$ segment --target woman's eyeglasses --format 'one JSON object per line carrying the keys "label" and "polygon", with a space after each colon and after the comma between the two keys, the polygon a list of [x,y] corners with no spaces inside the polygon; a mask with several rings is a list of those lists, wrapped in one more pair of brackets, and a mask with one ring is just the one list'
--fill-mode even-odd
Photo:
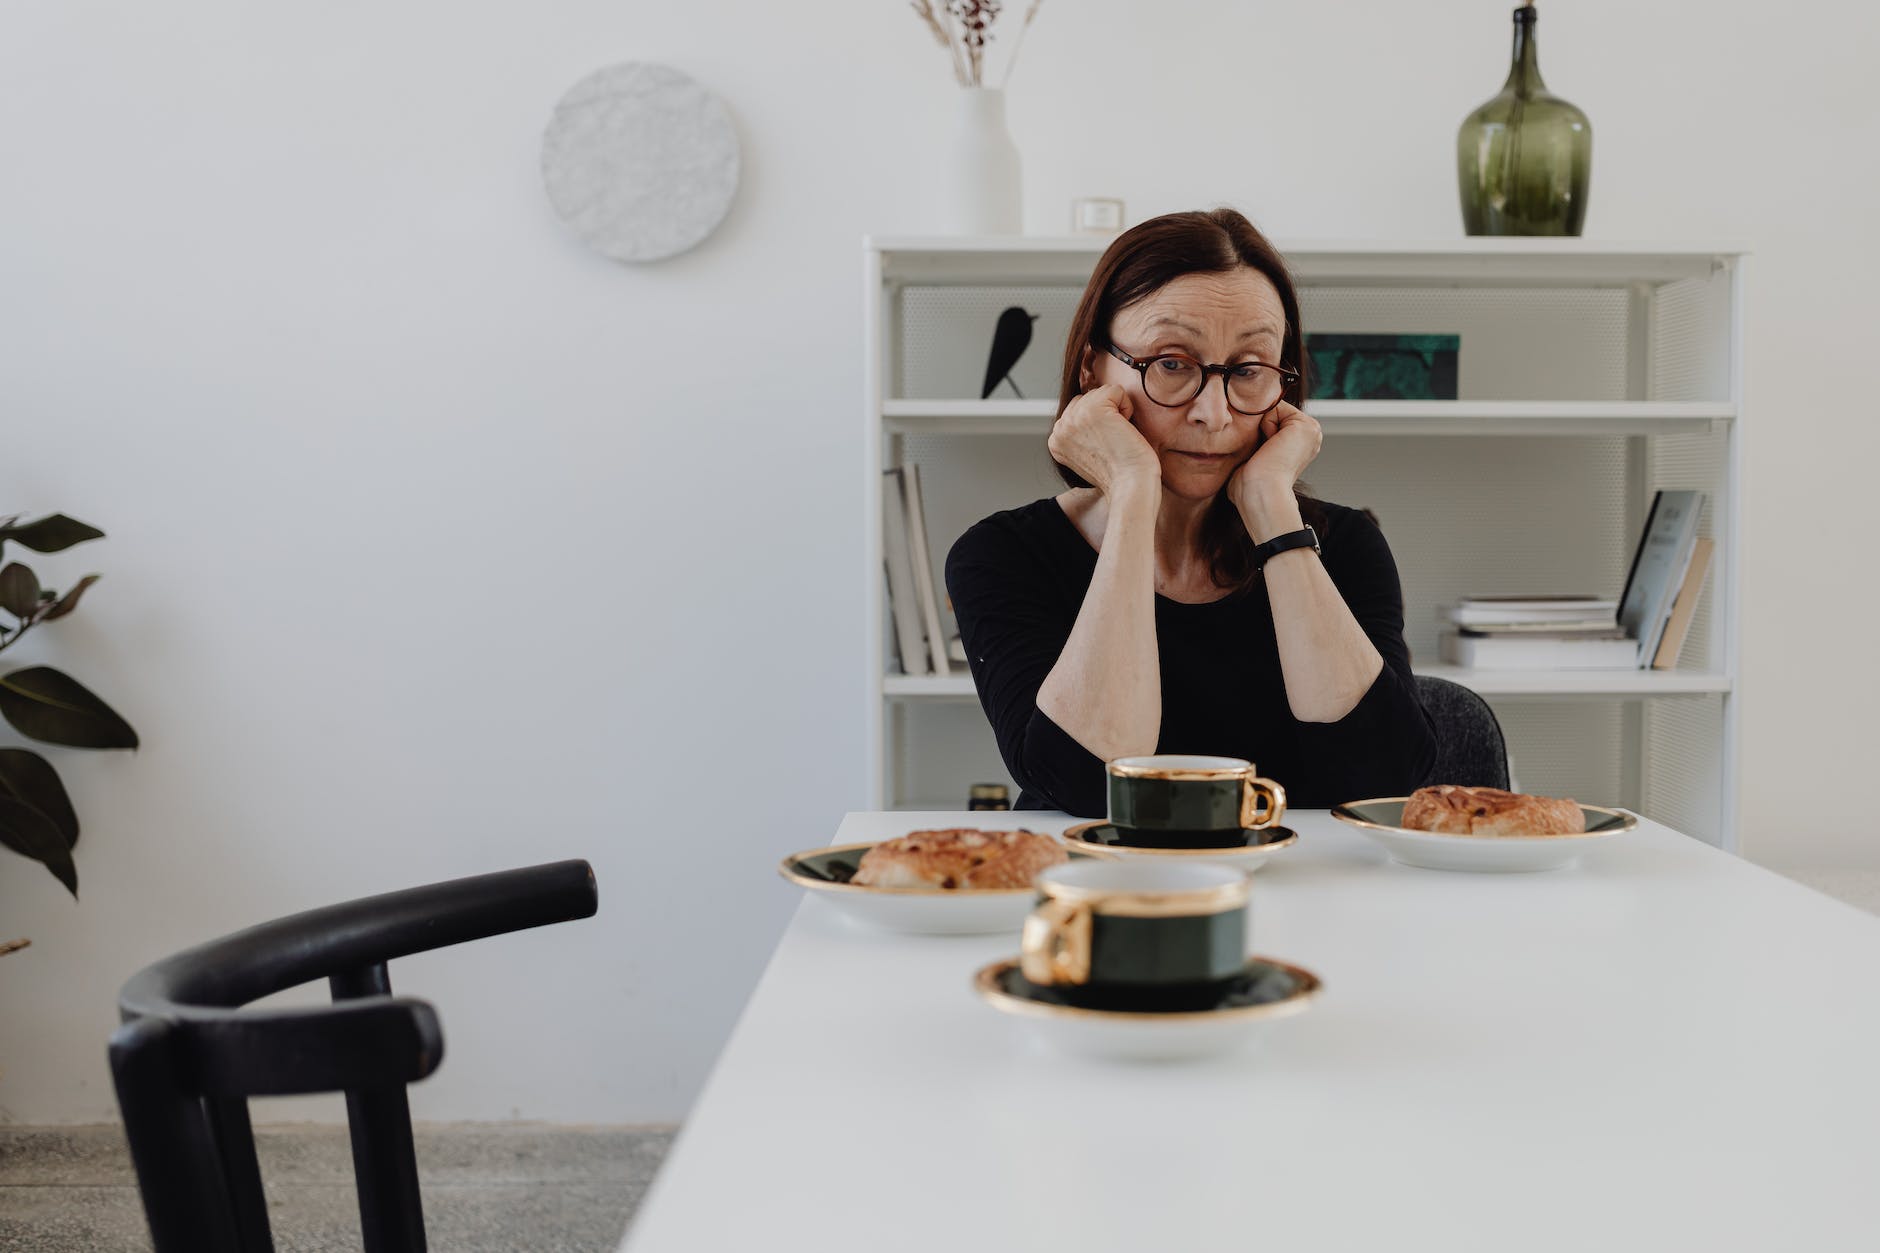
{"label": "woman's eyeglasses", "polygon": [[1212,375],[1220,374],[1229,407],[1243,416],[1262,417],[1277,407],[1286,389],[1300,381],[1300,373],[1267,363],[1204,364],[1184,354],[1164,354],[1138,359],[1111,344],[1107,352],[1141,375],[1145,394],[1158,405],[1175,408],[1195,400]]}

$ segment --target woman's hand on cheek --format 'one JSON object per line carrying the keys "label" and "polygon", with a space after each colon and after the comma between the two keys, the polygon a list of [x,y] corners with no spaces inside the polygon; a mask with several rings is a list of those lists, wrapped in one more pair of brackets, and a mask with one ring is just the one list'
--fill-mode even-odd
{"label": "woman's hand on cheek", "polygon": [[1160,462],[1152,446],[1134,424],[1134,400],[1124,388],[1113,384],[1098,386],[1074,398],[1053,425],[1047,444],[1052,456],[1107,496],[1127,487],[1146,487],[1160,483]]}
{"label": "woman's hand on cheek", "polygon": [[1260,496],[1277,494],[1290,496],[1295,485],[1318,455],[1323,443],[1322,428],[1318,422],[1290,403],[1282,401],[1274,411],[1260,420],[1261,441],[1252,456],[1236,470],[1228,485],[1230,499],[1244,508]]}

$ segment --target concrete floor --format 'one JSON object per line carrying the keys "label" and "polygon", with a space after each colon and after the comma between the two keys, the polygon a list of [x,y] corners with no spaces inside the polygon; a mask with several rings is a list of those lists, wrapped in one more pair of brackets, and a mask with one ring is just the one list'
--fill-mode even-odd
{"label": "concrete floor", "polygon": [[1786,869],[1780,872],[1816,890],[1871,913],[1880,914],[1880,869],[1857,868],[1853,869],[1829,868],[1825,869]]}
{"label": "concrete floor", "polygon": [[[671,1143],[671,1127],[580,1129],[523,1124],[444,1124],[418,1127],[416,1144],[430,1250],[439,1253],[611,1253]],[[151,1248],[121,1131],[117,1126],[45,1128],[0,1127],[0,1250],[10,1253],[145,1253]],[[277,1249],[284,1253],[356,1253],[361,1244],[346,1129],[306,1124],[260,1127],[255,1131]]]}

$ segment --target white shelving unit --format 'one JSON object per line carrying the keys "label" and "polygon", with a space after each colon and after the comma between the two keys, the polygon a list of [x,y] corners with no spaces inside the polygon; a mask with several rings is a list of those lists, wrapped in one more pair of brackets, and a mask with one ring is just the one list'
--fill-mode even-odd
{"label": "white shelving unit", "polygon": [[[1404,577],[1407,638],[1418,670],[1468,685],[1489,699],[1505,728],[1520,786],[1634,809],[1730,850],[1736,849],[1738,509],[1743,251],[1541,238],[1427,242],[1277,242],[1293,271],[1308,331],[1453,333],[1461,336],[1458,401],[1314,401],[1327,443],[1307,482],[1318,497],[1376,512]],[[979,517],[1063,490],[1045,451],[1070,316],[1106,239],[1010,238],[871,238],[865,242],[864,492],[868,765],[872,808],[963,808],[970,782],[1009,780],[963,667],[947,678],[895,673],[882,570],[881,468],[907,460],[921,464],[935,572],[956,537]],[[1653,491],[1676,487],[1707,492],[1703,530],[1719,547],[1680,666],[1671,671],[1487,672],[1436,664],[1437,607],[1462,595],[1554,591],[1618,595]],[[1012,374],[1026,398],[976,400],[994,321],[1012,303],[1038,314],[1032,345]]]}

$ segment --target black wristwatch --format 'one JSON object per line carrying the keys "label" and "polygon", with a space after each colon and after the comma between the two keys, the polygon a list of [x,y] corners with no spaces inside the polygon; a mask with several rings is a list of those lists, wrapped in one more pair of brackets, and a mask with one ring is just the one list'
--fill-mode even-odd
{"label": "black wristwatch", "polygon": [[1283,534],[1255,547],[1254,554],[1256,569],[1261,568],[1274,557],[1284,552],[1299,548],[1310,547],[1316,552],[1321,552],[1318,538],[1314,529],[1308,525],[1302,529]]}

